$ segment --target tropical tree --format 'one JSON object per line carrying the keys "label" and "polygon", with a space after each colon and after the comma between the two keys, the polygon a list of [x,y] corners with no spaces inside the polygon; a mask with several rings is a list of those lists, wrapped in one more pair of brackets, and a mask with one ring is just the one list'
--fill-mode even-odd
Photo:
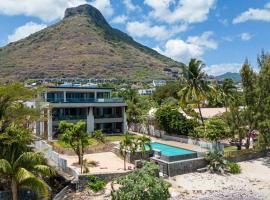
{"label": "tropical tree", "polygon": [[24,128],[22,125],[18,125],[13,123],[6,127],[4,132],[0,134],[0,177],[10,183],[11,188],[13,197],[14,200],[18,199],[17,198],[17,191],[18,187],[25,187],[29,188],[39,194],[43,196],[48,196],[49,193],[48,188],[44,181],[40,179],[40,175],[50,176],[54,174],[54,172],[51,168],[47,166],[46,160],[41,153],[37,153],[31,152],[30,143],[31,145],[33,141],[33,137],[29,129]]}
{"label": "tropical tree", "polygon": [[224,102],[224,105],[227,113],[227,111],[228,103],[231,98],[233,98],[233,95],[236,91],[236,87],[232,79],[230,79],[226,78],[222,83],[220,89],[219,87],[219,91],[221,95]]}
{"label": "tropical tree", "polygon": [[197,106],[199,110],[200,118],[203,125],[204,121],[201,110],[201,105],[202,101],[206,100],[210,92],[213,91],[210,86],[209,86],[205,80],[206,75],[203,71],[203,67],[206,66],[200,61],[195,59],[191,59],[184,73],[184,77],[183,81],[184,85],[184,88],[179,91],[178,94],[180,98],[180,102],[183,104],[191,103],[195,103]]}
{"label": "tropical tree", "polygon": [[31,189],[31,190],[44,197],[49,197],[49,190],[47,184],[38,177],[42,175],[45,176],[50,176],[54,174],[53,170],[47,165],[46,161],[41,153],[33,152],[24,152],[18,157],[14,157],[13,160],[0,159],[0,176],[5,177],[5,179],[9,179],[11,186],[13,200],[17,200],[18,198],[17,193],[18,187],[26,187]]}
{"label": "tropical tree", "polygon": [[138,138],[137,139],[136,143],[138,148],[141,152],[141,158],[142,160],[144,156],[146,151],[146,148],[150,150],[152,150],[151,141],[152,140],[148,137],[144,135]]}
{"label": "tropical tree", "polygon": [[89,146],[90,142],[89,144],[90,135],[87,133],[86,128],[86,123],[82,121],[80,121],[74,124],[74,123],[63,121],[61,121],[59,125],[59,128],[63,134],[62,133],[61,140],[67,144],[71,145],[70,146],[74,151],[78,157],[78,162],[82,167],[83,163],[83,158],[85,150],[86,147]]}
{"label": "tropical tree", "polygon": [[24,124],[26,126],[31,122],[39,117],[39,114],[36,109],[27,107],[25,104],[25,102],[34,98],[37,91],[35,90],[31,90],[27,88],[24,87],[23,84],[17,83],[14,83],[6,85],[0,86],[0,132],[4,132],[4,129],[10,125],[12,123]]}
{"label": "tropical tree", "polygon": [[136,144],[134,141],[134,138],[130,135],[129,134],[127,131],[124,135],[124,137],[120,143],[120,153],[123,157],[124,161],[124,170],[126,170],[126,160],[128,153],[133,154],[135,153],[136,149],[137,149]]}

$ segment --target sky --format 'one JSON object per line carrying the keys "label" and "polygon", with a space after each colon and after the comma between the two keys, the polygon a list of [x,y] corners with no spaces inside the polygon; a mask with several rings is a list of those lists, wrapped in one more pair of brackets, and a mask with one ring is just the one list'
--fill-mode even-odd
{"label": "sky", "polygon": [[66,8],[76,6],[87,3],[92,5],[100,10],[112,27],[119,29],[133,37],[136,41],[156,50],[160,53],[176,60],[187,64],[190,58],[196,58],[202,60],[206,65],[205,70],[208,74],[215,75],[219,75],[228,72],[238,72],[242,64],[247,57],[256,71],[257,67],[257,56],[263,48],[268,53],[270,45],[270,0],[0,0],[0,46],[4,46],[11,42],[19,40],[31,34],[55,23],[62,19]]}

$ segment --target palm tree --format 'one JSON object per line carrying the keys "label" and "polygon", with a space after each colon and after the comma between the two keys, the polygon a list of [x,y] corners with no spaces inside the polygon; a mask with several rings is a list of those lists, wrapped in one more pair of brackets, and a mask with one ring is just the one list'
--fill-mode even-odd
{"label": "palm tree", "polygon": [[136,150],[137,146],[136,148],[136,143],[134,141],[132,136],[127,132],[126,132],[123,139],[120,143],[120,152],[123,157],[124,161],[124,170],[126,170],[126,160],[128,152],[130,152],[130,154],[134,154]]}
{"label": "palm tree", "polygon": [[148,137],[144,135],[143,136],[138,138],[136,144],[137,142],[137,145],[139,149],[141,152],[141,160],[142,160],[144,156],[146,151],[146,148],[147,146],[150,151],[152,150],[151,141],[152,140]]}
{"label": "palm tree", "polygon": [[46,164],[46,160],[41,153],[33,152],[24,152],[16,159],[9,161],[5,159],[0,159],[0,176],[3,176],[10,181],[13,200],[18,200],[17,193],[18,187],[24,187],[28,188],[44,197],[49,197],[49,192],[47,184],[42,180],[38,177],[41,175],[49,176],[54,174],[53,170]]}
{"label": "palm tree", "polygon": [[224,103],[224,105],[227,113],[227,111],[228,103],[229,99],[233,98],[233,95],[236,91],[236,85],[235,87],[234,83],[232,79],[225,78],[220,88],[221,95],[223,99]]}
{"label": "palm tree", "polygon": [[177,93],[180,97],[180,100],[182,104],[191,103],[195,103],[198,107],[201,120],[201,121],[204,125],[204,120],[201,111],[201,102],[206,99],[208,94],[211,90],[210,86],[209,86],[205,80],[206,75],[203,71],[203,67],[205,66],[202,62],[202,61],[194,59],[191,59],[188,65],[184,74],[184,79],[183,79],[185,87]]}

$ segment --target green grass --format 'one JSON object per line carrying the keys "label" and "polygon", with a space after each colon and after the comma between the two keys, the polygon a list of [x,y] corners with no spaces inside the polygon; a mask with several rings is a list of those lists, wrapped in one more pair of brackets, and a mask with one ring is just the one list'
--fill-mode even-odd
{"label": "green grass", "polygon": [[228,147],[224,147],[224,152],[226,152],[237,151],[237,147],[235,146],[226,146]]}

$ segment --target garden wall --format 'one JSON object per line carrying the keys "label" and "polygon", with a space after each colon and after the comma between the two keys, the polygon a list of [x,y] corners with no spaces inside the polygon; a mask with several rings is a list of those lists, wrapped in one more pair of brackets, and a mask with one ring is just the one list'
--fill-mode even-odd
{"label": "garden wall", "polygon": [[60,154],[54,151],[52,146],[47,143],[46,141],[42,140],[36,140],[34,143],[34,148],[39,151],[43,152],[45,157],[50,160],[54,162],[54,163],[58,168],[59,169],[69,174],[74,177],[76,177],[78,176],[77,172],[73,169],[69,167],[68,167],[66,159],[60,157]]}
{"label": "garden wall", "polygon": [[198,169],[206,167],[208,163],[204,158],[196,158],[187,160],[171,162],[166,162],[166,161],[155,158],[150,158],[151,162],[155,162],[153,163],[159,164],[160,168],[160,172],[170,177],[187,173],[195,172]]}
{"label": "garden wall", "polygon": [[226,152],[225,155],[225,156],[228,161],[235,162],[239,162],[246,161],[254,159],[263,158],[261,157],[266,157],[268,155],[268,151],[267,150],[257,151],[250,149],[246,149],[248,150],[243,150],[230,152]]}
{"label": "garden wall", "polygon": [[129,127],[129,130],[136,132],[145,134],[156,137],[161,138],[165,140],[169,140],[176,141],[183,143],[196,145],[206,149],[212,150],[213,149],[217,149],[217,148],[222,151],[224,150],[224,146],[223,144],[219,144],[217,145],[213,143],[200,139],[192,138],[187,136],[171,135],[166,134],[166,132],[157,129],[152,125],[147,126],[143,124],[134,124]]}

